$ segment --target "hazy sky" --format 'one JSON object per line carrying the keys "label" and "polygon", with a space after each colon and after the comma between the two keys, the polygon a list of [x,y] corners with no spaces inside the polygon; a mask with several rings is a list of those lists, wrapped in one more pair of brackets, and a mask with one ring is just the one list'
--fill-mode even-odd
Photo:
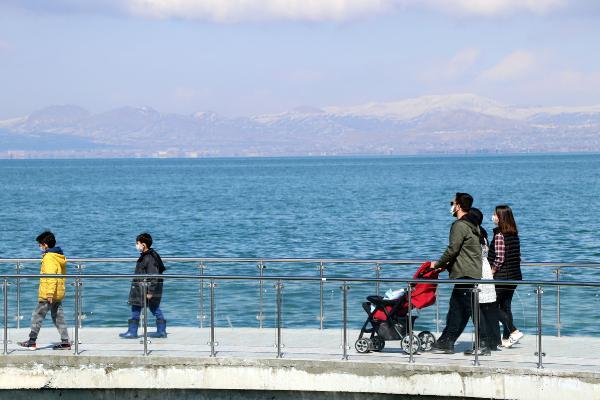
{"label": "hazy sky", "polygon": [[573,105],[600,104],[600,0],[199,0],[0,0],[0,119],[28,114],[32,110],[54,104],[77,104],[96,112],[124,105],[151,106],[161,111],[186,113],[208,109],[230,116],[280,112],[302,105],[325,106],[395,100],[428,94],[473,93],[516,105]]}

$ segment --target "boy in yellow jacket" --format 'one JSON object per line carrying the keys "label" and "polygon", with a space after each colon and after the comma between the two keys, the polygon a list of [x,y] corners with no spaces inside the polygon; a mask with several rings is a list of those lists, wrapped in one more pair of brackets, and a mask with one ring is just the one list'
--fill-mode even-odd
{"label": "boy in yellow jacket", "polygon": [[[61,343],[53,346],[54,350],[69,350],[71,346],[62,306],[62,301],[65,295],[65,278],[40,278],[40,283],[38,293],[38,303],[32,315],[31,324],[31,330],[29,336],[29,340],[22,342],[18,342],[20,346],[25,347],[31,350],[36,350],[36,341],[44,319],[49,310],[51,313],[51,317],[61,336]],[[41,263],[41,267],[40,274],[44,275],[59,274],[66,274],[66,259],[60,247],[56,247],[56,239],[52,232],[47,231],[39,235],[36,239],[43,255]]]}

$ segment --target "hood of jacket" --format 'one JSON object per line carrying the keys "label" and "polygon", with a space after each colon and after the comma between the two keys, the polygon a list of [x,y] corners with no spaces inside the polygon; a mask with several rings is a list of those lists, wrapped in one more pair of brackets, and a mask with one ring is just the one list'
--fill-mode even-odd
{"label": "hood of jacket", "polygon": [[470,213],[467,213],[462,217],[460,219],[468,222],[475,226],[479,226],[479,222],[477,217],[473,214],[469,212]]}
{"label": "hood of jacket", "polygon": [[479,235],[479,228],[478,230],[479,225],[478,220],[475,215],[471,214],[472,213],[468,213],[463,216],[463,217],[459,219],[466,222],[471,226],[471,231],[476,234]]}
{"label": "hood of jacket", "polygon": [[55,264],[60,271],[66,267],[66,259],[65,255],[61,252],[52,252],[48,251],[43,254],[42,260],[42,268],[45,265],[52,264],[52,267],[49,269],[44,267],[42,273],[48,273],[52,274],[61,273],[63,272],[57,272],[53,270]]}
{"label": "hood of jacket", "polygon": [[51,253],[59,254],[60,255],[64,255],[63,251],[62,251],[61,247],[55,246],[57,247],[50,248],[44,252],[44,254]]}

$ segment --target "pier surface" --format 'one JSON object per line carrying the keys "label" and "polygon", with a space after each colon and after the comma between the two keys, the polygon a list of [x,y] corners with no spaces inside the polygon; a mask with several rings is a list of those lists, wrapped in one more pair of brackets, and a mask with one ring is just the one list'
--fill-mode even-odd
{"label": "pier surface", "polygon": [[37,388],[102,390],[111,389],[177,389],[196,390],[200,389],[314,392],[344,392],[357,398],[361,394],[390,394],[533,400],[549,400],[569,398],[600,399],[600,339],[585,337],[543,337],[544,369],[537,369],[536,336],[527,336],[516,346],[480,358],[480,366],[472,365],[473,357],[464,356],[461,352],[471,346],[471,334],[463,335],[456,346],[457,353],[452,355],[425,353],[416,354],[412,363],[396,341],[389,342],[381,353],[358,354],[353,347],[358,331],[348,331],[348,360],[342,360],[342,334],[340,329],[283,329],[283,358],[277,358],[275,328],[216,328],[215,339],[218,343],[215,357],[210,357],[209,330],[189,327],[171,327],[168,339],[150,339],[148,356],[143,356],[143,345],[137,340],[120,339],[117,334],[124,329],[110,328],[84,328],[79,331],[79,356],[70,351],[53,351],[50,345],[58,339],[56,329],[45,325],[38,340],[38,350],[32,351],[17,347],[16,341],[27,339],[28,329],[10,329],[8,355],[0,357],[0,389],[33,389]]}

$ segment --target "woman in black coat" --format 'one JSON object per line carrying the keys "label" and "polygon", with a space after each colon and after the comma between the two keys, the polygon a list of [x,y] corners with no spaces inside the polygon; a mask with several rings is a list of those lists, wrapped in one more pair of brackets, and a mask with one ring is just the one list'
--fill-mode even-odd
{"label": "woman in black coat", "polygon": [[[498,226],[494,229],[493,236],[488,255],[488,258],[494,274],[494,279],[499,280],[522,280],[522,275],[520,265],[521,261],[520,246],[520,242],[517,228],[511,208],[506,205],[500,205],[495,208],[493,216],[493,222]],[[496,285],[497,299],[499,314],[499,319],[503,326],[502,346],[506,347],[510,347],[519,341],[524,335],[514,325],[513,317],[511,307],[512,299],[517,286],[512,284],[506,285]]]}

